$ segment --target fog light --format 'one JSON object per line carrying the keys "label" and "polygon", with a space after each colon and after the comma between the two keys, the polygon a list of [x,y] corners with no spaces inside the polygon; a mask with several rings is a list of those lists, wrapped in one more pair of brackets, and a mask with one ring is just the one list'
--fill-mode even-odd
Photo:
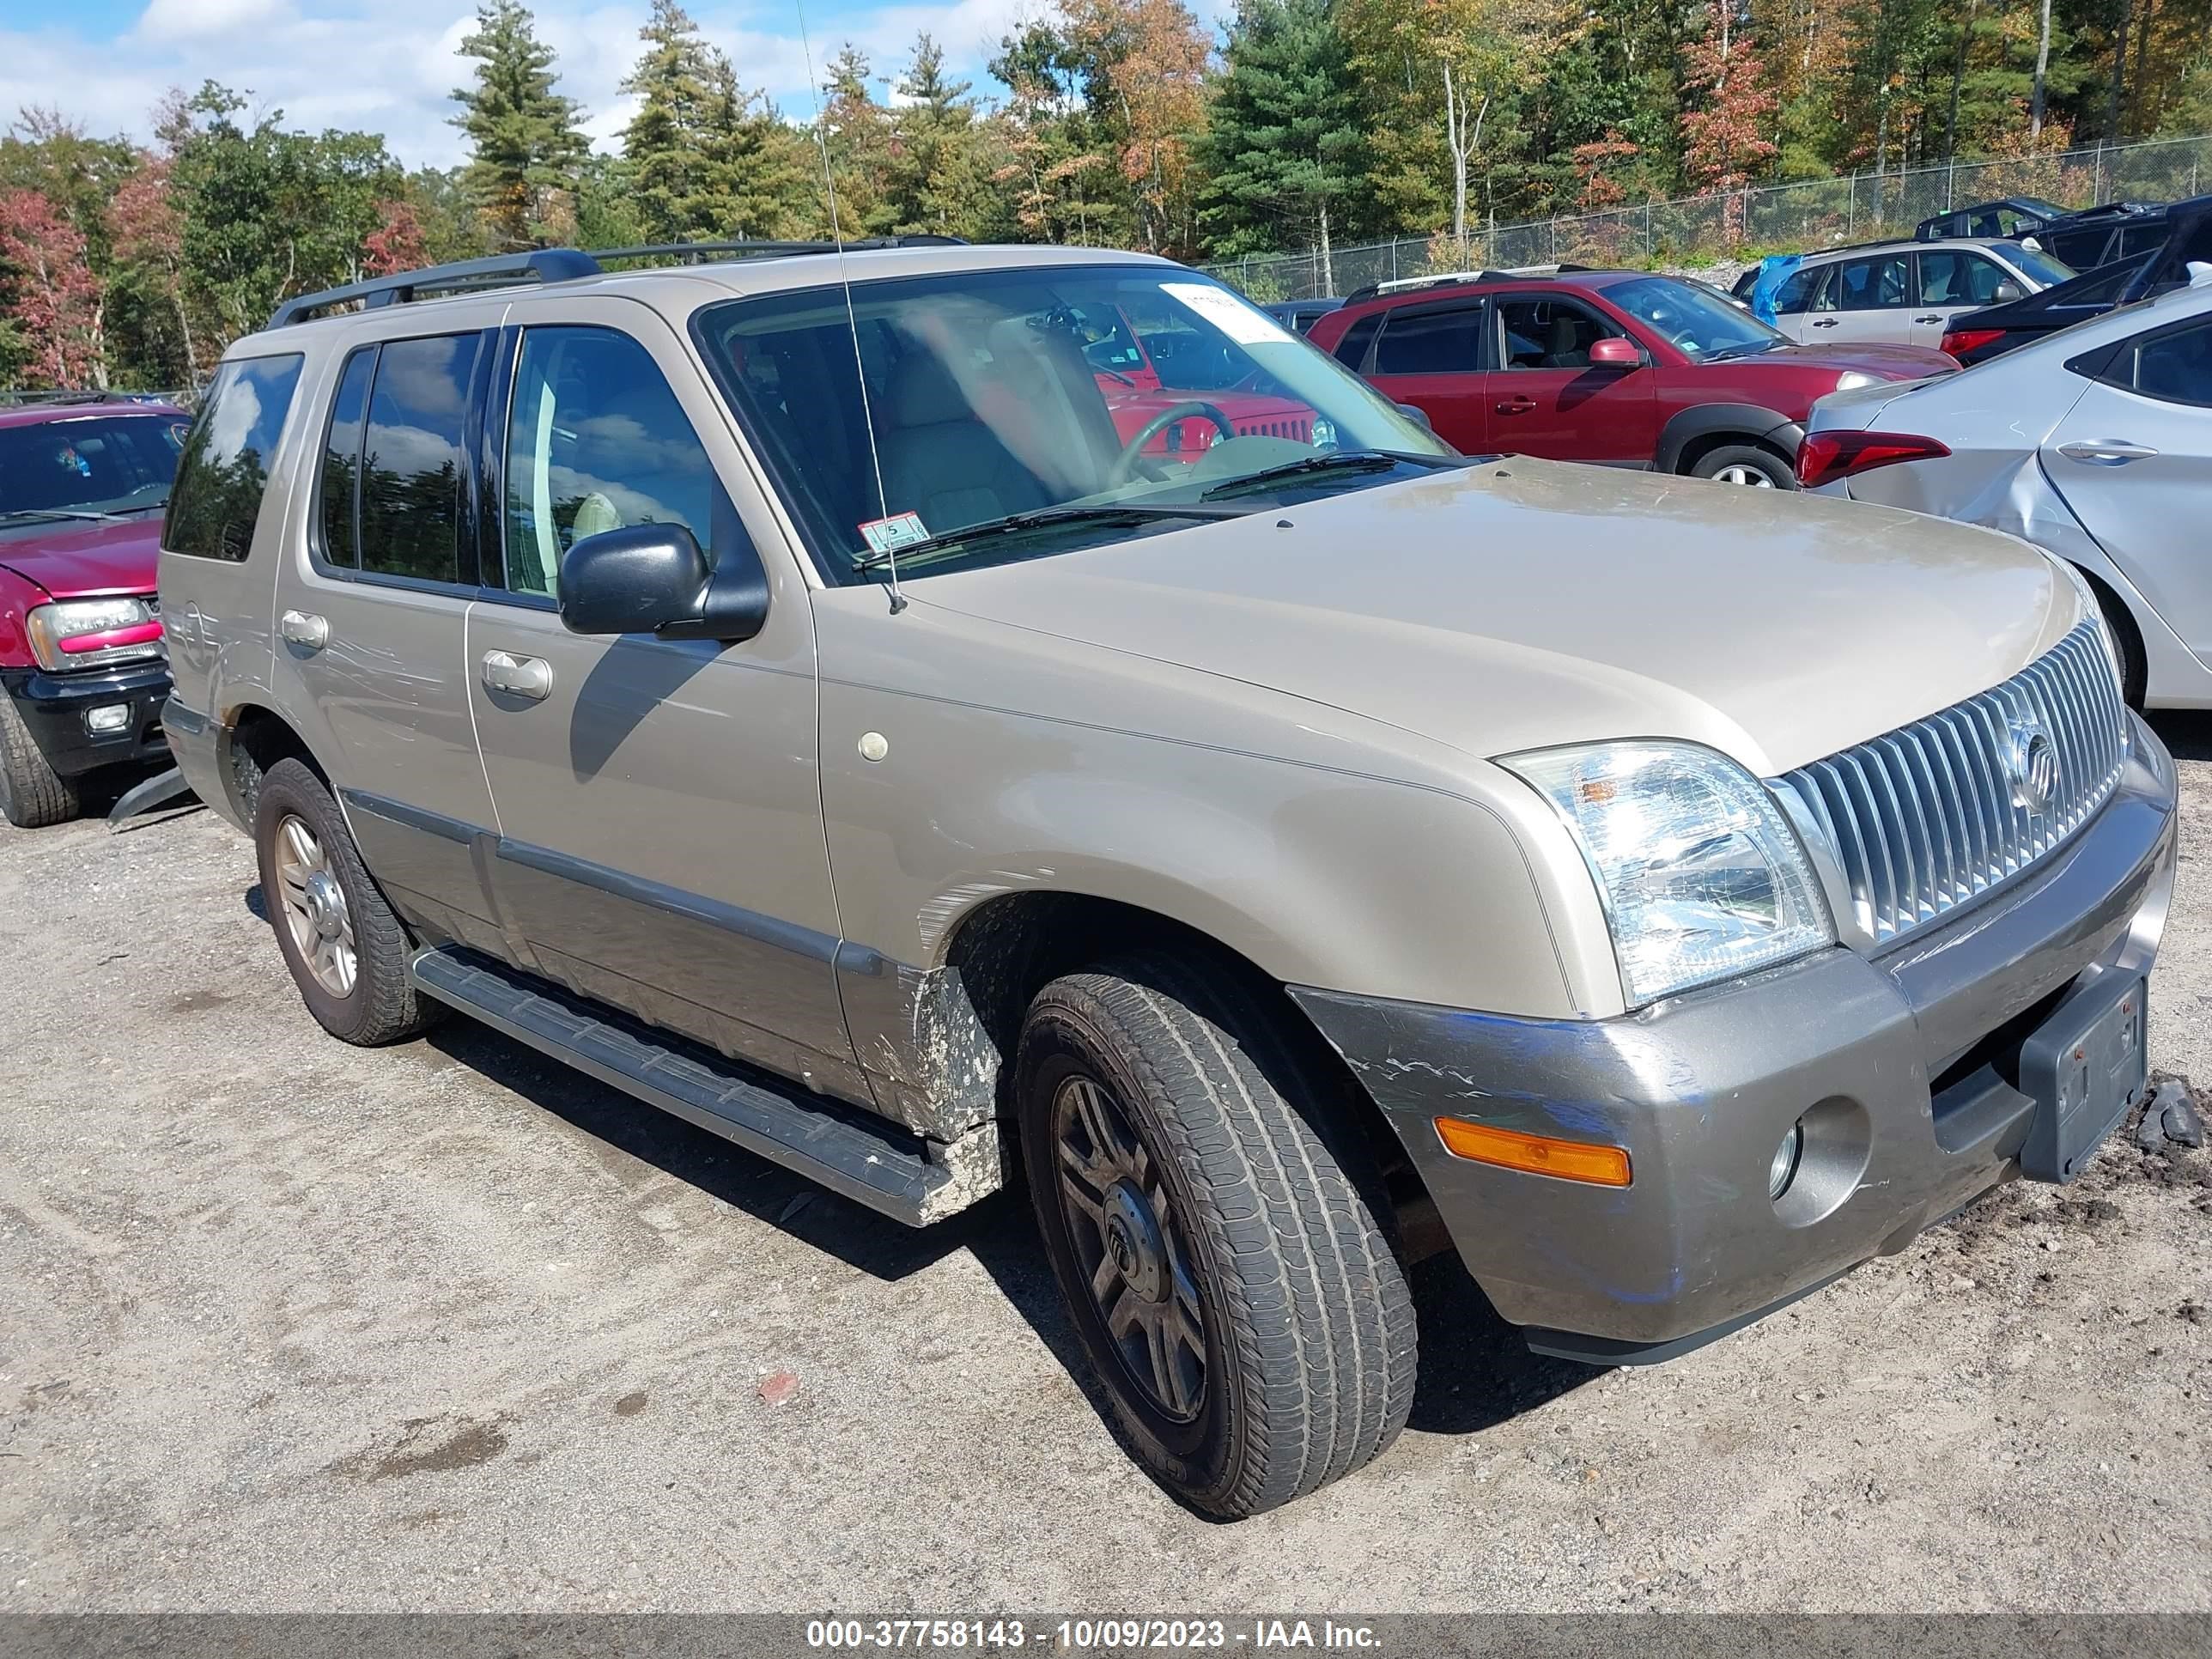
{"label": "fog light", "polygon": [[86,712],[85,720],[88,731],[96,735],[106,735],[122,732],[128,726],[131,718],[131,708],[129,704],[97,705]]}
{"label": "fog light", "polygon": [[1791,1126],[1781,1140],[1770,1164],[1769,1181],[1770,1199],[1778,1200],[1790,1187],[1797,1170],[1804,1140],[1802,1119]]}

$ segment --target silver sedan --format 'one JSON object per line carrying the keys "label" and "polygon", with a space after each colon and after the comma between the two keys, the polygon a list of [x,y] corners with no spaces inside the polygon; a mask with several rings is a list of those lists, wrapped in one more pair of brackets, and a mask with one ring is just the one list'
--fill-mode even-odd
{"label": "silver sedan", "polygon": [[1972,522],[2018,535],[2069,561],[2088,577],[2113,625],[2131,701],[2144,707],[2212,707],[2212,266],[2191,265],[2191,285],[2074,327],[1958,374],[1908,386],[1885,385],[1827,396],[1814,407],[1797,466],[1805,488]]}

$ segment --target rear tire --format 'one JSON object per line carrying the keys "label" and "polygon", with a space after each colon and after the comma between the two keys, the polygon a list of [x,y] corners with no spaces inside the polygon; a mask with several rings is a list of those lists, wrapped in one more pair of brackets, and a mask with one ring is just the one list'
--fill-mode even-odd
{"label": "rear tire", "polygon": [[24,829],[46,828],[75,818],[81,809],[77,781],[55,772],[37,744],[10,697],[0,692],[0,811],[13,826]]}
{"label": "rear tire", "polygon": [[1132,1455],[1173,1496],[1208,1516],[1237,1519],[1281,1505],[1362,1466],[1392,1443],[1411,1411],[1417,1354],[1413,1308],[1401,1270],[1365,1195],[1379,1189],[1358,1127],[1335,1107],[1339,1086],[1296,1054],[1260,1000],[1161,954],[1125,957],[1048,983],[1030,1007],[1017,1060],[1016,1085],[1025,1174],[1047,1251],[1080,1338]]}
{"label": "rear tire", "polygon": [[443,1012],[442,1006],[417,994],[409,974],[410,943],[403,927],[370,878],[337,804],[316,773],[295,757],[270,766],[259,781],[254,834],[263,898],[281,951],[309,1011],[329,1034],[358,1046],[377,1046],[416,1036]]}
{"label": "rear tire", "polygon": [[1689,470],[1691,476],[1741,486],[1765,489],[1794,489],[1798,487],[1792,466],[1778,454],[1755,445],[1746,443],[1721,445],[1700,456]]}

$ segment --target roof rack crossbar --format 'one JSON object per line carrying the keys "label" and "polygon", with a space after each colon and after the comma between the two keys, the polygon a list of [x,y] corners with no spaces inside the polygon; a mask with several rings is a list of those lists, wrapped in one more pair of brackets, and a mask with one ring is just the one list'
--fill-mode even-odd
{"label": "roof rack crossbar", "polygon": [[599,274],[600,267],[591,254],[569,248],[546,248],[451,263],[368,280],[294,297],[279,304],[266,326],[273,329],[290,325],[335,307],[357,301],[366,307],[405,303],[427,292],[451,292],[514,285],[527,281],[559,282]]}
{"label": "roof rack crossbar", "polygon": [[[593,251],[592,257],[604,265],[606,262],[653,258],[769,258],[834,252],[840,244],[830,240],[789,240],[743,239],[739,240],[641,245],[635,246]],[[842,246],[847,252],[890,248],[967,246],[963,238],[931,234],[911,234],[844,241]]]}

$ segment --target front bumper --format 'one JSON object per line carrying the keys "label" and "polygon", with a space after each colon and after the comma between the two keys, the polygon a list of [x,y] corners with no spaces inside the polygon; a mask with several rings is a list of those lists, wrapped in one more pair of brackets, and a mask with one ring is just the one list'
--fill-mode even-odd
{"label": "front bumper", "polygon": [[[12,698],[30,733],[53,771],[64,776],[76,776],[105,766],[164,760],[167,751],[161,727],[161,708],[170,690],[171,678],[167,662],[157,659],[108,669],[58,674],[35,668],[0,670],[0,686]],[[90,709],[123,704],[129,711],[125,723],[113,732],[94,732],[86,721]]]}
{"label": "front bumper", "polygon": [[[2037,1107],[2016,1086],[2021,1045],[2058,1014],[2148,973],[2159,943],[2175,872],[2175,771],[2159,740],[2138,720],[2121,786],[2091,823],[2023,877],[1879,957],[1838,949],[1609,1021],[1528,1020],[1294,988],[1292,994],[1349,1063],[1404,1142],[1469,1270],[1498,1309],[1540,1350],[1613,1364],[1662,1360],[1737,1328],[1878,1254],[1889,1254],[2018,1170]],[[1446,1153],[1433,1125],[1439,1115],[1628,1149],[1632,1184],[1614,1189],[1495,1168]],[[1768,1196],[1769,1163],[1785,1133],[1802,1117],[1823,1149],[1778,1202]]]}

